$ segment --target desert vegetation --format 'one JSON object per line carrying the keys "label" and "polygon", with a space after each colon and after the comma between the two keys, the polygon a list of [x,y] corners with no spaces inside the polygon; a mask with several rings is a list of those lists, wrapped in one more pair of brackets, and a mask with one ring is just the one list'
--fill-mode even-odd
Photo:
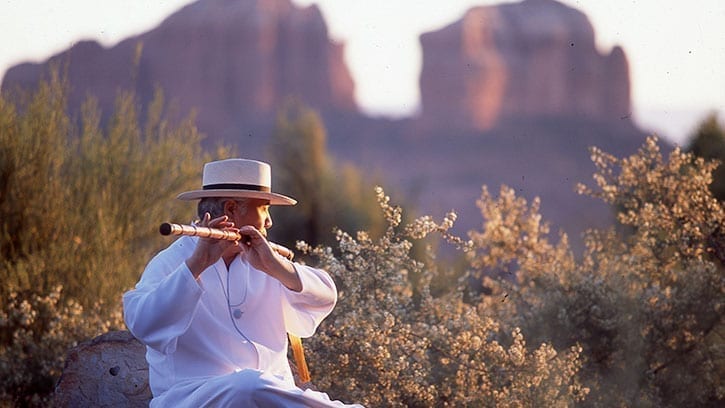
{"label": "desert vegetation", "polygon": [[[553,232],[540,213],[538,199],[529,202],[504,185],[494,194],[485,186],[478,201],[482,224],[462,238],[451,233],[456,213],[413,217],[380,187],[364,189],[365,181],[349,167],[344,176],[347,191],[325,186],[312,197],[296,192],[300,201],[319,205],[303,208],[308,219],[288,220],[319,242],[296,244],[304,261],[327,269],[337,281],[340,294],[337,308],[305,346],[314,384],[335,398],[371,406],[410,407],[476,406],[715,406],[724,400],[723,309],[725,242],[723,203],[712,195],[713,173],[719,165],[678,149],[664,151],[656,137],[651,137],[632,156],[618,158],[592,147],[591,158],[596,167],[592,185],[580,184],[579,192],[610,204],[619,222],[610,229],[588,231],[584,253],[574,253],[565,234]],[[0,318],[0,406],[47,406],[68,348],[110,329],[123,329],[119,296],[134,284],[149,257],[169,242],[155,231],[161,220],[191,220],[194,209],[173,200],[177,192],[197,187],[203,161],[235,154],[222,146],[212,153],[204,152],[192,118],[173,120],[160,92],[148,112],[138,112],[133,94],[120,94],[115,112],[103,115],[90,98],[79,118],[66,115],[64,81],[53,75],[31,95],[0,98]],[[303,154],[310,149],[320,157],[316,175],[333,184],[340,168],[325,159],[321,124],[311,111],[296,107],[282,118],[275,136],[277,143],[300,142],[290,154]],[[456,249],[460,259],[455,268],[438,254],[441,245]],[[351,203],[347,207],[324,197],[344,194]],[[281,170],[280,181],[300,184],[299,180]],[[329,217],[342,212],[349,222],[338,224]]]}

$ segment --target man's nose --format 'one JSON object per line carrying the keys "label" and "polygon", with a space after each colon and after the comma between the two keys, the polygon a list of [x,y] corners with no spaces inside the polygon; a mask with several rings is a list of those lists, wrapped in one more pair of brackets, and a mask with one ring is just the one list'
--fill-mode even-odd
{"label": "man's nose", "polygon": [[271,215],[268,215],[265,220],[265,229],[267,229],[271,228],[272,224],[273,224],[272,220]]}

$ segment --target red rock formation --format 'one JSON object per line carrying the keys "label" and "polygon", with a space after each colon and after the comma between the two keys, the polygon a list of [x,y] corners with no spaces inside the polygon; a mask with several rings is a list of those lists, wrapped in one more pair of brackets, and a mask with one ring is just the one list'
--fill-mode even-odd
{"label": "red rock formation", "polygon": [[[110,112],[118,89],[134,89],[144,102],[150,99],[156,84],[163,89],[167,98],[174,101],[183,112],[197,111],[197,125],[213,138],[231,139],[242,134],[249,124],[264,119],[268,123],[284,100],[290,96],[299,98],[314,108],[329,111],[356,112],[353,80],[343,60],[343,45],[334,43],[329,38],[326,24],[317,6],[298,8],[288,0],[200,0],[185,7],[169,17],[159,26],[153,30],[122,42],[110,49],[105,49],[94,42],[80,42],[66,52],[50,59],[70,64],[67,69],[72,88],[70,106],[79,106],[88,93],[95,95],[104,111]],[[48,63],[40,65],[24,64],[10,69],[3,81],[4,90],[16,85],[34,87],[41,73],[47,72]]]}
{"label": "red rock formation", "polygon": [[[397,120],[365,117],[355,108],[353,82],[342,58],[342,46],[331,42],[318,8],[298,9],[287,0],[200,0],[169,17],[157,28],[107,50],[92,42],[80,43],[52,60],[70,60],[69,75],[74,88],[70,106],[79,106],[87,91],[96,96],[105,112],[111,113],[116,90],[134,88],[145,103],[158,83],[184,114],[193,107],[198,109],[197,124],[208,136],[208,148],[222,142],[249,141],[238,154],[263,159],[276,109],[287,95],[295,94],[321,113],[327,129],[330,152],[337,159],[353,163],[371,174],[383,174],[386,184],[419,199],[420,213],[436,215],[455,207],[459,214],[459,234],[480,226],[480,211],[475,205],[482,183],[494,188],[506,183],[528,198],[541,197],[543,216],[575,237],[595,220],[610,220],[612,210],[574,193],[574,184],[591,178],[588,147],[597,146],[617,156],[633,153],[645,136],[627,119],[630,109],[628,68],[624,52],[618,47],[605,56],[595,50],[593,27],[582,13],[551,0],[529,0],[521,3],[471,9],[461,20],[420,38],[424,48],[421,78],[422,117]],[[47,65],[25,64],[9,71],[2,86],[6,89],[17,83],[33,88]]]}
{"label": "red rock formation", "polygon": [[438,31],[422,34],[423,64],[420,82],[423,121],[454,121],[462,126],[483,130],[491,128],[502,119],[511,118],[547,116],[575,116],[598,120],[616,121],[630,113],[630,97],[628,67],[625,55],[621,48],[615,47],[609,55],[602,55],[596,50],[593,29],[585,14],[552,0],[527,0],[520,3],[474,8],[468,11],[462,19]]}

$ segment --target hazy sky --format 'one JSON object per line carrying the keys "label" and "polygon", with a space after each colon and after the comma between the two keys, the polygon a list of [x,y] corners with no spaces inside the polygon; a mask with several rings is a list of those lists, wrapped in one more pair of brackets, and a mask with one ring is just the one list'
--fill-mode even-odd
{"label": "hazy sky", "polygon": [[[599,50],[606,53],[616,44],[623,47],[630,63],[634,117],[643,127],[680,141],[708,111],[719,110],[721,123],[725,118],[725,0],[561,0],[565,4],[583,11],[593,24]],[[318,3],[327,22],[332,38],[346,43],[346,59],[355,81],[358,104],[371,114],[410,115],[418,108],[418,79],[421,57],[418,35],[422,32],[438,29],[460,18],[472,6],[502,3],[506,1],[477,0],[292,0],[300,6]],[[192,0],[0,0],[0,73],[20,61],[39,61],[67,48],[80,39],[94,39],[110,47],[128,36],[149,30],[167,16]]]}

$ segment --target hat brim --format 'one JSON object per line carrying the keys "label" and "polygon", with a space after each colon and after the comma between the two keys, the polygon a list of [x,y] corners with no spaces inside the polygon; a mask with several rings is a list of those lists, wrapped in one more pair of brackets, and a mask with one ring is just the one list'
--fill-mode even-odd
{"label": "hat brim", "polygon": [[197,190],[185,192],[178,195],[177,199],[186,201],[191,200],[211,197],[230,198],[252,198],[268,200],[270,205],[294,205],[298,202],[294,199],[277,193],[246,190],[212,189],[207,190]]}

